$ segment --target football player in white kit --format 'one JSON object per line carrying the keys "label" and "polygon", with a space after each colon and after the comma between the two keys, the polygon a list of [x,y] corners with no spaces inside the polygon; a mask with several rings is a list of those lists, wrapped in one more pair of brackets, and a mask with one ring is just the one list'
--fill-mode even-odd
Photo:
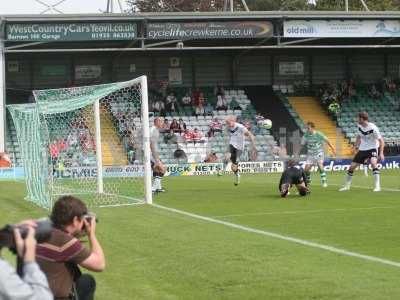
{"label": "football player in white kit", "polygon": [[247,136],[250,140],[252,145],[252,156],[256,156],[256,151],[255,138],[253,134],[243,125],[236,122],[236,116],[228,116],[226,119],[226,123],[228,131],[229,139],[229,147],[230,159],[232,163],[231,169],[234,173],[235,178],[234,185],[237,186],[240,182],[240,176],[238,166],[239,159],[245,147],[245,139]]}
{"label": "football player in white kit", "polygon": [[151,165],[153,173],[153,180],[152,191],[155,193],[163,192],[165,191],[162,186],[162,179],[165,173],[165,167],[161,161],[159,156],[158,143],[159,138],[160,134],[160,129],[163,128],[164,120],[157,116],[154,120],[154,126],[151,127],[150,132],[150,137],[151,159]]}
{"label": "football player in white kit", "polygon": [[367,112],[361,112],[358,116],[358,133],[355,146],[358,151],[354,158],[346,177],[345,185],[339,191],[346,191],[350,189],[354,170],[369,159],[372,166],[374,179],[375,183],[375,187],[373,191],[377,192],[381,191],[380,180],[380,172],[377,166],[379,160],[384,161],[384,141],[378,127],[375,124],[368,121],[369,117]]}

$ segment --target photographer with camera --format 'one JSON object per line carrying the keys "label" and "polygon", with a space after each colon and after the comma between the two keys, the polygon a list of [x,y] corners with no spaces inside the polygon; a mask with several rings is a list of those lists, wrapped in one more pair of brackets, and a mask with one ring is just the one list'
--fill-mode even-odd
{"label": "photographer with camera", "polygon": [[8,247],[18,255],[18,261],[21,265],[21,271],[19,275],[14,267],[0,257],[0,299],[11,300],[48,300],[53,299],[46,277],[35,261],[36,247],[37,242],[35,237],[35,233],[37,225],[35,221],[27,221],[15,226],[7,226],[0,231],[0,247]]}
{"label": "photographer with camera", "polygon": [[[46,275],[51,289],[54,295],[56,300],[76,299],[83,300],[89,300],[94,299],[96,284],[94,277],[88,274],[82,274],[79,268],[79,266],[91,271],[100,272],[104,270],[105,266],[105,259],[103,251],[95,235],[96,225],[96,220],[95,216],[89,214],[86,205],[79,199],[72,196],[63,196],[55,202],[50,218],[54,227],[48,242],[37,246],[37,259],[40,266]],[[86,248],[78,238],[86,234],[88,237],[90,249]]]}

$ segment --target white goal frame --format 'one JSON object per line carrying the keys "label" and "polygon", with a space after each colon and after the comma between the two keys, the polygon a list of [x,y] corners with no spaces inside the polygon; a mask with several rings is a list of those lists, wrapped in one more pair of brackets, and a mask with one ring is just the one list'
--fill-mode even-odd
{"label": "white goal frame", "polygon": [[[147,76],[144,75],[133,80],[129,81],[129,85],[140,84],[141,94],[141,116],[142,124],[143,146],[143,151],[144,155],[143,159],[144,169],[144,181],[145,203],[152,204],[152,182],[150,156],[151,158],[150,137],[149,110],[148,89]],[[94,102],[94,105],[95,137],[97,168],[97,191],[100,195],[104,193],[102,154],[102,150],[100,112],[100,98]]]}

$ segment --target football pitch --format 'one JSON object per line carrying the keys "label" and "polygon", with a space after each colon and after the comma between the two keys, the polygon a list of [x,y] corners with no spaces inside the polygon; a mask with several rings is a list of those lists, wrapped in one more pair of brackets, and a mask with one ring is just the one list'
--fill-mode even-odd
{"label": "football pitch", "polygon": [[[141,205],[94,209],[100,219],[97,229],[97,235],[106,253],[107,263],[106,272],[95,274],[98,286],[96,299],[266,299],[358,299],[362,300],[400,299],[400,175],[398,170],[382,172],[382,193],[372,193],[373,179],[372,174],[366,178],[360,171],[354,176],[353,189],[348,192],[337,192],[344,178],[344,173],[328,173],[329,188],[324,189],[320,187],[318,175],[314,174],[311,194],[306,197],[298,197],[293,189],[288,199],[279,198],[277,188],[279,174],[243,175],[240,186],[233,187],[233,176],[175,177],[165,178],[164,185],[168,192],[154,197],[155,206]],[[23,182],[1,181],[0,208],[1,225],[29,218],[35,218],[48,215],[48,211],[42,210],[23,200],[25,193]]]}

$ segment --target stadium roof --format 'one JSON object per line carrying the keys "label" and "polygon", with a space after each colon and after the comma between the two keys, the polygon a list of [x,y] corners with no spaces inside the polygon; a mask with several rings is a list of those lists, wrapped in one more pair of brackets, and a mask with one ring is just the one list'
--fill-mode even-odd
{"label": "stadium roof", "polygon": [[157,13],[114,14],[50,14],[20,15],[0,15],[0,17],[3,21],[10,22],[50,21],[86,21],[102,19],[111,21],[122,20],[177,20],[210,19],[337,19],[400,19],[400,12],[396,11],[371,11],[367,12],[355,11],[348,12],[342,11],[256,11],[254,12],[189,12]]}

